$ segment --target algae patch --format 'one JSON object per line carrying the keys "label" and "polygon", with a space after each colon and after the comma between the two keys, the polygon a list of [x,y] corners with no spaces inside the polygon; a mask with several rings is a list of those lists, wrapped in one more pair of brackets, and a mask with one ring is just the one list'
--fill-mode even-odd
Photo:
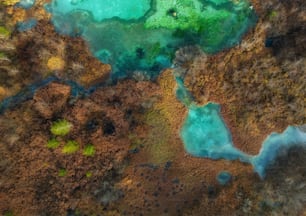
{"label": "algae patch", "polygon": [[64,120],[59,120],[53,123],[50,130],[53,135],[64,136],[68,134],[72,128],[73,125],[69,122],[67,120],[63,119]]}

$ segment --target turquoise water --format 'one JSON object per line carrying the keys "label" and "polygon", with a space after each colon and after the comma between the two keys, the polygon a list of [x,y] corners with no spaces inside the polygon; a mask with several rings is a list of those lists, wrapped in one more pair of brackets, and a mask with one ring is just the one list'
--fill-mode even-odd
{"label": "turquoise water", "polygon": [[35,4],[35,0],[20,0],[17,4],[17,6],[25,9],[29,9],[30,8]]}
{"label": "turquoise water", "polygon": [[192,155],[199,157],[205,157],[213,159],[221,159],[234,160],[239,159],[242,161],[248,161],[248,157],[240,151],[234,147],[232,142],[231,135],[222,118],[220,115],[220,107],[218,104],[210,103],[204,106],[199,106],[191,105],[186,119],[181,130],[181,135],[186,151]]}
{"label": "turquoise water", "polygon": [[178,99],[188,107],[189,111],[181,129],[181,133],[180,134],[184,144],[185,150],[190,154],[197,157],[203,157],[213,159],[240,160],[240,161],[252,164],[255,172],[262,178],[265,177],[267,168],[272,164],[279,155],[286,154],[291,147],[302,147],[306,148],[306,130],[301,127],[290,126],[282,133],[273,133],[266,138],[262,145],[260,152],[256,155],[249,155],[242,152],[234,146],[231,137],[230,132],[222,118],[220,112],[220,105],[213,103],[209,103],[205,105],[201,106],[196,105],[192,100],[190,94],[183,84],[182,79],[177,79],[177,87],[178,85],[177,95]]}
{"label": "turquoise water", "polygon": [[235,2],[231,1],[177,0],[127,0],[54,0],[45,7],[52,15],[52,21],[57,31],[61,34],[83,37],[88,43],[93,55],[105,63],[111,64],[114,79],[131,76],[135,71],[145,74],[148,79],[154,79],[162,69],[170,67],[175,51],[184,45],[199,44],[206,53],[213,53],[237,45],[244,33],[256,23],[256,16],[249,3],[245,0]]}
{"label": "turquoise water", "polygon": [[131,0],[127,1],[119,0],[102,0],[104,1],[98,0],[54,0],[50,5],[52,8],[52,13],[61,14],[65,15],[70,13],[74,13],[77,11],[81,11],[91,13],[93,20],[99,22],[108,19],[112,18],[117,17],[123,20],[129,20],[138,19],[144,16],[151,8],[151,0]]}
{"label": "turquoise water", "polygon": [[224,185],[226,185],[231,181],[232,177],[232,176],[229,172],[225,171],[221,171],[220,174],[219,172],[216,178],[219,184]]}
{"label": "turquoise water", "polygon": [[[293,147],[302,147],[306,148],[306,130],[304,130],[300,127],[289,126],[283,133],[273,133],[267,137],[265,141],[263,142],[262,147],[258,155],[251,157],[250,161],[253,166],[255,171],[262,177],[264,178],[267,167],[274,162],[278,155],[286,155],[289,149]],[[303,126],[306,127],[306,125]]]}

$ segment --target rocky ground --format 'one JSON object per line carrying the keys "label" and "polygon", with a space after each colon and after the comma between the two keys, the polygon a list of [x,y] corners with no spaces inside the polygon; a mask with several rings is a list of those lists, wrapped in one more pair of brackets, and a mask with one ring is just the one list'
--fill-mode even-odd
{"label": "rocky ground", "polygon": [[[221,160],[216,161],[192,157],[185,153],[178,133],[188,110],[174,97],[175,83],[172,72],[184,74],[186,84],[198,103],[203,104],[210,100],[221,104],[223,117],[231,131],[235,145],[247,153],[256,154],[266,136],[273,131],[282,132],[288,125],[305,124],[306,119],[305,98],[306,81],[305,38],[306,18],[305,1],[268,1],[254,0],[253,4],[259,16],[258,24],[244,39],[239,46],[213,56],[201,54],[194,58],[191,49],[186,49],[177,54],[178,69],[164,71],[155,82],[128,80],[123,80],[114,85],[104,85],[88,97],[72,97],[70,86],[61,82],[53,82],[37,91],[32,99],[3,113],[0,118],[0,214],[7,215],[195,215],[306,215],[306,196],[305,149],[294,149],[287,155],[283,155],[269,171],[265,180],[260,180],[249,165]],[[75,81],[86,87],[106,80],[111,69],[91,56],[86,44],[79,38],[58,36],[49,21],[49,16],[41,8],[43,1],[38,1],[33,8],[27,11],[11,7],[9,1],[0,5],[0,25],[8,29],[9,34],[1,34],[0,45],[0,99],[14,95],[27,85],[51,75]],[[58,148],[49,148],[46,143],[55,136],[50,131],[52,124],[60,119],[65,119],[73,125],[71,131],[60,139]],[[30,31],[22,33],[14,31],[15,23],[30,17],[38,18],[38,25]],[[222,169],[232,173],[232,181],[223,187],[217,183],[216,176]],[[72,154],[63,153],[62,148],[70,139],[79,143],[79,150]],[[95,154],[87,156],[82,153],[88,143],[95,147]]]}

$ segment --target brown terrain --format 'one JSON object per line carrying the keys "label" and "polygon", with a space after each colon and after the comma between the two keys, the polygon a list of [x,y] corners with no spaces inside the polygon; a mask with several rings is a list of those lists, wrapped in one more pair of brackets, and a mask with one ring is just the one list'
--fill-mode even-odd
{"label": "brown terrain", "polygon": [[[192,157],[185,152],[179,134],[188,110],[175,97],[176,84],[172,74],[178,71],[164,70],[156,81],[122,80],[115,84],[100,87],[88,97],[71,97],[71,87],[63,82],[53,82],[36,91],[33,98],[4,112],[0,117],[0,215],[44,216],[51,215],[144,215],[205,215],[210,216],[251,215],[306,215],[306,150],[293,148],[288,155],[279,158],[267,173],[266,179],[261,181],[250,165],[236,161],[214,160]],[[289,125],[300,125],[306,123],[306,76],[305,69],[306,19],[305,0],[283,1],[252,0],[253,5],[259,17],[258,24],[244,38],[240,45],[212,56],[200,54],[194,58],[183,52],[176,54],[186,56],[178,68],[184,72],[185,84],[200,105],[212,100],[222,106],[222,115],[230,130],[236,147],[249,154],[257,154],[264,139],[273,131],[281,132]],[[0,52],[6,53],[7,59],[0,61],[0,99],[13,95],[26,86],[51,74],[62,79],[73,80],[86,87],[106,81],[110,71],[110,66],[103,64],[93,57],[82,39],[61,36],[56,33],[49,21],[49,15],[42,10],[43,1],[37,1],[34,7],[27,11],[0,4],[0,24],[12,29],[16,22],[27,17],[37,17],[38,25],[27,33],[12,32],[10,37],[0,38]],[[59,138],[60,146],[54,149],[47,148],[47,142],[54,137],[50,131],[51,124],[60,119],[65,119],[73,125],[72,130],[66,135]],[[73,154],[63,154],[62,149],[67,140],[76,140],[80,145],[80,150]],[[216,180],[216,175],[225,169],[233,175],[229,185],[221,186]],[[89,142],[95,149],[95,154],[87,157],[81,152]],[[271,45],[265,48],[265,40],[271,38]]]}

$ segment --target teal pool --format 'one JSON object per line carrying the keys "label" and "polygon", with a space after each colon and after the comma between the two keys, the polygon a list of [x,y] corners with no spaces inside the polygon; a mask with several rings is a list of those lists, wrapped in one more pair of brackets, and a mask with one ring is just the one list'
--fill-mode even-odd
{"label": "teal pool", "polygon": [[52,21],[58,33],[74,36],[80,36],[86,40],[93,54],[103,62],[111,64],[113,79],[131,76],[134,72],[141,73],[148,79],[154,79],[159,73],[163,69],[171,66],[175,51],[181,46],[198,44],[206,53],[215,53],[221,50],[237,45],[246,31],[255,25],[257,19],[255,12],[246,0],[239,1],[211,0],[133,0],[129,1],[121,0],[107,0],[103,1],[95,0],[54,0],[44,7],[52,14]]}
{"label": "teal pool", "polygon": [[288,126],[286,130],[281,133],[272,133],[263,142],[260,151],[257,155],[250,155],[243,152],[236,148],[232,140],[230,132],[222,118],[220,111],[220,104],[210,103],[203,105],[198,105],[193,101],[192,96],[185,87],[182,79],[177,78],[177,97],[188,109],[188,113],[180,132],[181,137],[186,151],[193,156],[214,159],[239,160],[246,163],[250,163],[261,178],[265,177],[267,168],[274,163],[274,162],[279,155],[285,154],[293,147],[301,147],[306,148],[306,125],[298,127],[299,126]]}

